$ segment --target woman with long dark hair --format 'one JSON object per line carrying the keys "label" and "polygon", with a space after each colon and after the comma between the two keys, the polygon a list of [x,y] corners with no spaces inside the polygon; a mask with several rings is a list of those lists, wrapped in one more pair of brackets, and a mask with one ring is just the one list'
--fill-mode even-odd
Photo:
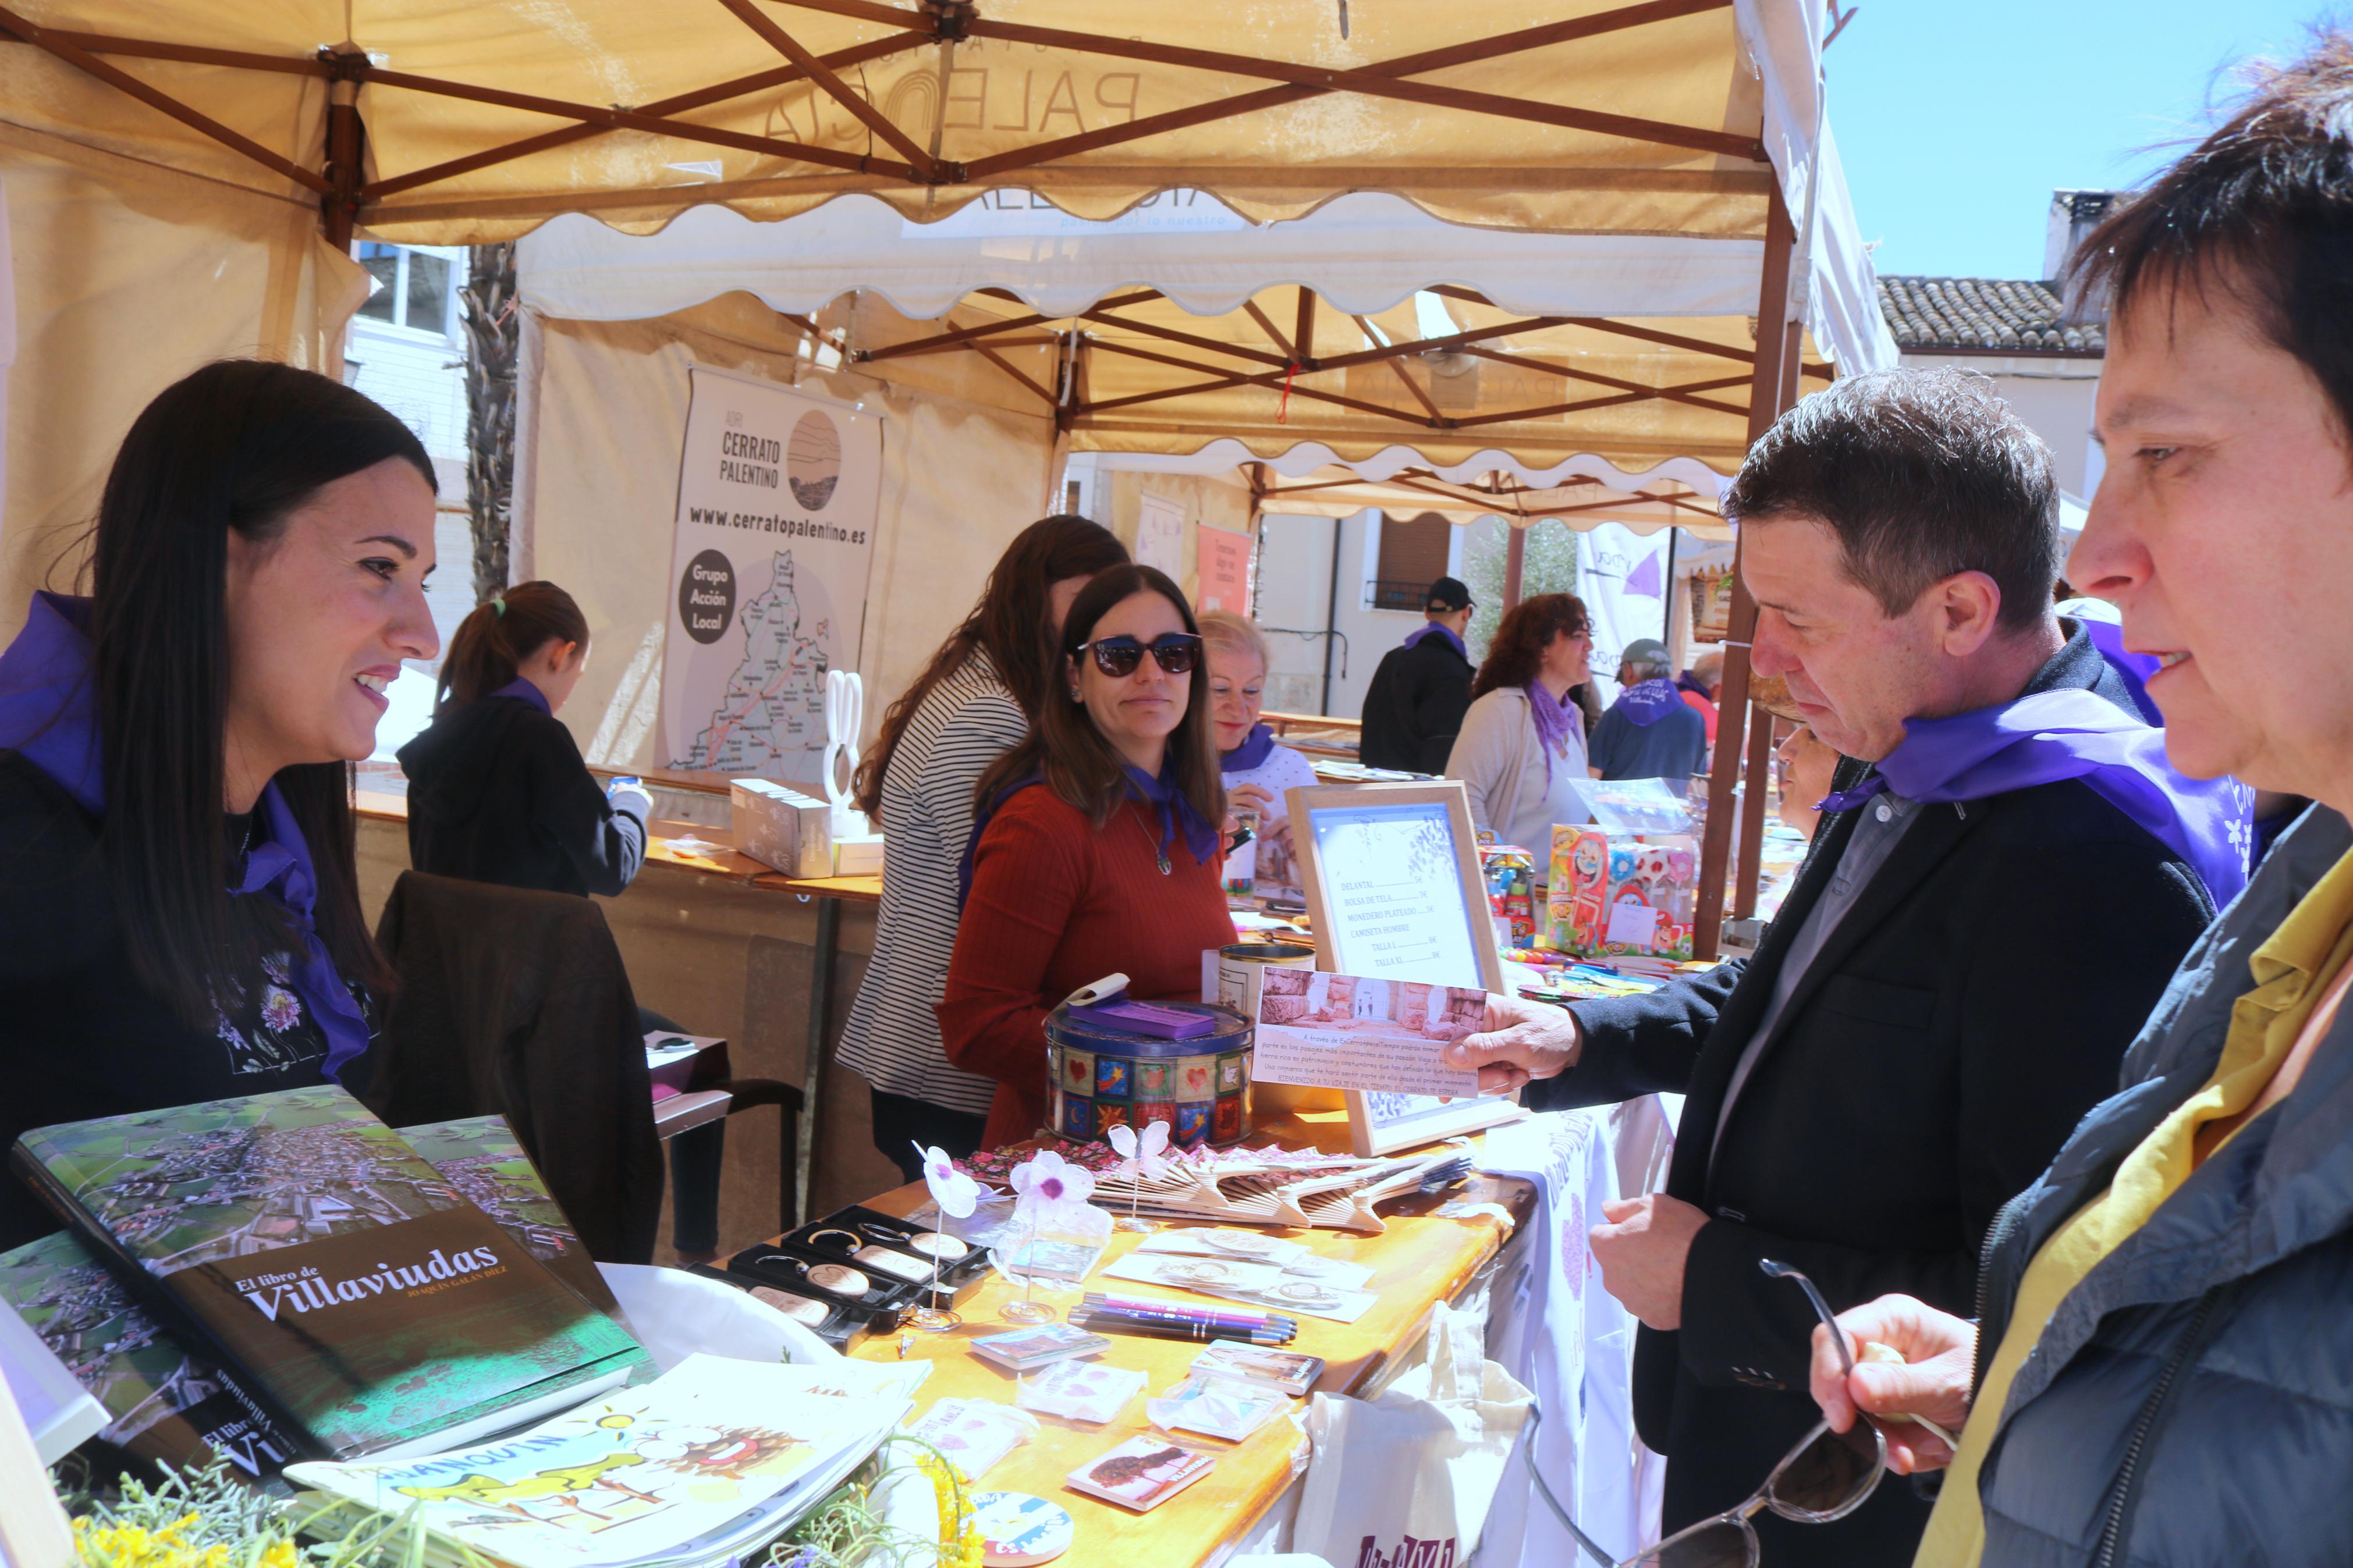
{"label": "woman with long dark hair", "polygon": [[1074,989],[1118,972],[1137,999],[1198,998],[1201,952],[1234,940],[1221,886],[1223,793],[1201,635],[1180,590],[1156,569],[1127,564],[1101,573],[1074,599],[1063,626],[1057,688],[1039,711],[1033,733],[983,774],[964,910],[937,1017],[949,1061],[997,1081],[982,1146],[992,1147],[1028,1137],[1043,1124],[1046,1108],[1045,1016]]}
{"label": "woman with long dark hair", "polygon": [[949,1065],[933,1009],[940,999],[958,921],[956,874],[972,833],[976,786],[985,769],[1021,741],[1056,685],[1057,646],[1064,615],[1080,590],[1101,570],[1126,563],[1127,552],[1109,531],[1084,518],[1058,514],[1028,526],[1006,549],[970,614],[888,711],[855,779],[856,804],[885,832],[884,890],[871,961],[839,1047],[839,1058],[870,1082],[874,1144],[913,1182],[923,1173],[915,1142],[961,1156],[977,1150],[995,1082]]}
{"label": "woman with long dark hair", "polygon": [[1584,823],[1591,816],[1576,786],[1589,777],[1581,710],[1571,693],[1589,681],[1592,638],[1587,609],[1574,595],[1534,595],[1506,612],[1472,684],[1473,698],[1449,758],[1446,775],[1465,782],[1474,826],[1493,831],[1498,841],[1528,849],[1540,866],[1548,864],[1554,825]]}
{"label": "woman with long dark hair", "polygon": [[[374,1026],[370,991],[389,978],[359,906],[348,763],[366,757],[403,658],[430,659],[438,646],[421,585],[434,563],[434,470],[417,438],[391,414],[331,378],[277,363],[229,361],[206,366],[162,393],[134,422],[109,473],[92,538],[89,597],[37,594],[23,630],[0,658],[0,1046],[10,1087],[0,1110],[0,1143],[33,1127],[337,1080],[357,1087]],[[12,1179],[0,1191],[0,1247],[12,1247],[56,1226],[31,1192]]]}
{"label": "woman with long dark hair", "polygon": [[413,867],[431,874],[575,895],[618,895],[643,864],[650,798],[638,785],[620,781],[609,791],[589,772],[571,731],[555,717],[584,674],[590,648],[587,621],[571,595],[551,582],[533,581],[514,585],[470,612],[453,635],[441,669],[437,710],[431,724],[396,752],[408,782],[408,837]]}

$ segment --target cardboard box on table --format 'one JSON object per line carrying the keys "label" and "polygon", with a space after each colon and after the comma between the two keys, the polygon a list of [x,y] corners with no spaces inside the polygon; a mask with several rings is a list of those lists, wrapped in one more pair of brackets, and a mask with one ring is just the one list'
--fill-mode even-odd
{"label": "cardboard box on table", "polygon": [[1615,833],[1596,826],[1555,826],[1547,907],[1547,936],[1554,949],[1582,957],[1642,954],[1684,959],[1692,957],[1698,857],[1698,841],[1693,835]]}
{"label": "cardboard box on table", "polygon": [[737,847],[744,854],[792,877],[822,878],[836,875],[829,805],[765,778],[740,777],[730,780],[731,824]]}

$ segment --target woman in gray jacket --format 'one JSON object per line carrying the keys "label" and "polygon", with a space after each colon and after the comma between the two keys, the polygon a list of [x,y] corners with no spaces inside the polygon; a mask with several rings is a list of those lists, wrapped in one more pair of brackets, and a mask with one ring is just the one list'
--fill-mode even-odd
{"label": "woman in gray jacket", "polygon": [[[2343,607],[2353,567],[2353,41],[2339,34],[2262,83],[2237,115],[2090,238],[2088,282],[2114,298],[2096,421],[2108,465],[2067,578],[2121,608],[2126,648],[2160,659],[2148,683],[2177,767],[2316,800],[2189,955],[2126,1062],[2124,1091],[2091,1112],[2046,1171],[1991,1226],[1975,1324],[1901,1298],[1883,1298],[1839,1318],[1851,1350],[1888,1345],[1906,1364],[1865,1360],[1846,1376],[1828,1330],[1817,1333],[1813,1389],[1833,1427],[1876,1416],[1896,1470],[1945,1472],[1919,1565],[2315,1564],[2353,1562],[2353,1015],[2341,1006],[2353,963],[2353,619]],[[1907,1416],[1958,1430],[1957,1452]]]}

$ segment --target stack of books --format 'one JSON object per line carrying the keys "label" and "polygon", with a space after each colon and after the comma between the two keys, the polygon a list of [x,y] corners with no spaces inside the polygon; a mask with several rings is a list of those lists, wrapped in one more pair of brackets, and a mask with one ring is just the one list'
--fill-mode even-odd
{"label": "stack of books", "polygon": [[910,1368],[778,1367],[698,1356],[662,1375],[628,1331],[602,1277],[510,1129],[496,1116],[395,1131],[335,1085],[34,1130],[12,1151],[12,1163],[68,1223],[69,1228],[0,1256],[0,1295],[105,1409],[103,1439],[135,1461],[188,1469],[224,1460],[240,1479],[278,1496],[306,1488],[339,1507],[420,1511],[438,1555],[456,1563],[473,1547],[512,1563],[718,1564],[781,1532],[865,1458],[906,1412]]}

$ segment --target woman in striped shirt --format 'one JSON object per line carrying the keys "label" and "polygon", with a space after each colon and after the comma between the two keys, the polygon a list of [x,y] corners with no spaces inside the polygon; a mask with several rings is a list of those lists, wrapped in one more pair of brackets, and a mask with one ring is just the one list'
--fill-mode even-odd
{"label": "woman in striped shirt", "polygon": [[855,780],[856,805],[880,824],[885,837],[884,889],[871,957],[837,1056],[871,1083],[874,1145],[913,1182],[923,1173],[915,1142],[961,1156],[977,1150],[996,1083],[947,1064],[934,1008],[942,997],[958,921],[957,879],[973,824],[976,784],[987,766],[1023,740],[1053,682],[1060,623],[1081,587],[1100,570],[1126,563],[1128,553],[1111,533],[1082,517],[1055,515],[1031,525],[1016,537],[992,573],[978,603],[908,690],[889,710]]}

